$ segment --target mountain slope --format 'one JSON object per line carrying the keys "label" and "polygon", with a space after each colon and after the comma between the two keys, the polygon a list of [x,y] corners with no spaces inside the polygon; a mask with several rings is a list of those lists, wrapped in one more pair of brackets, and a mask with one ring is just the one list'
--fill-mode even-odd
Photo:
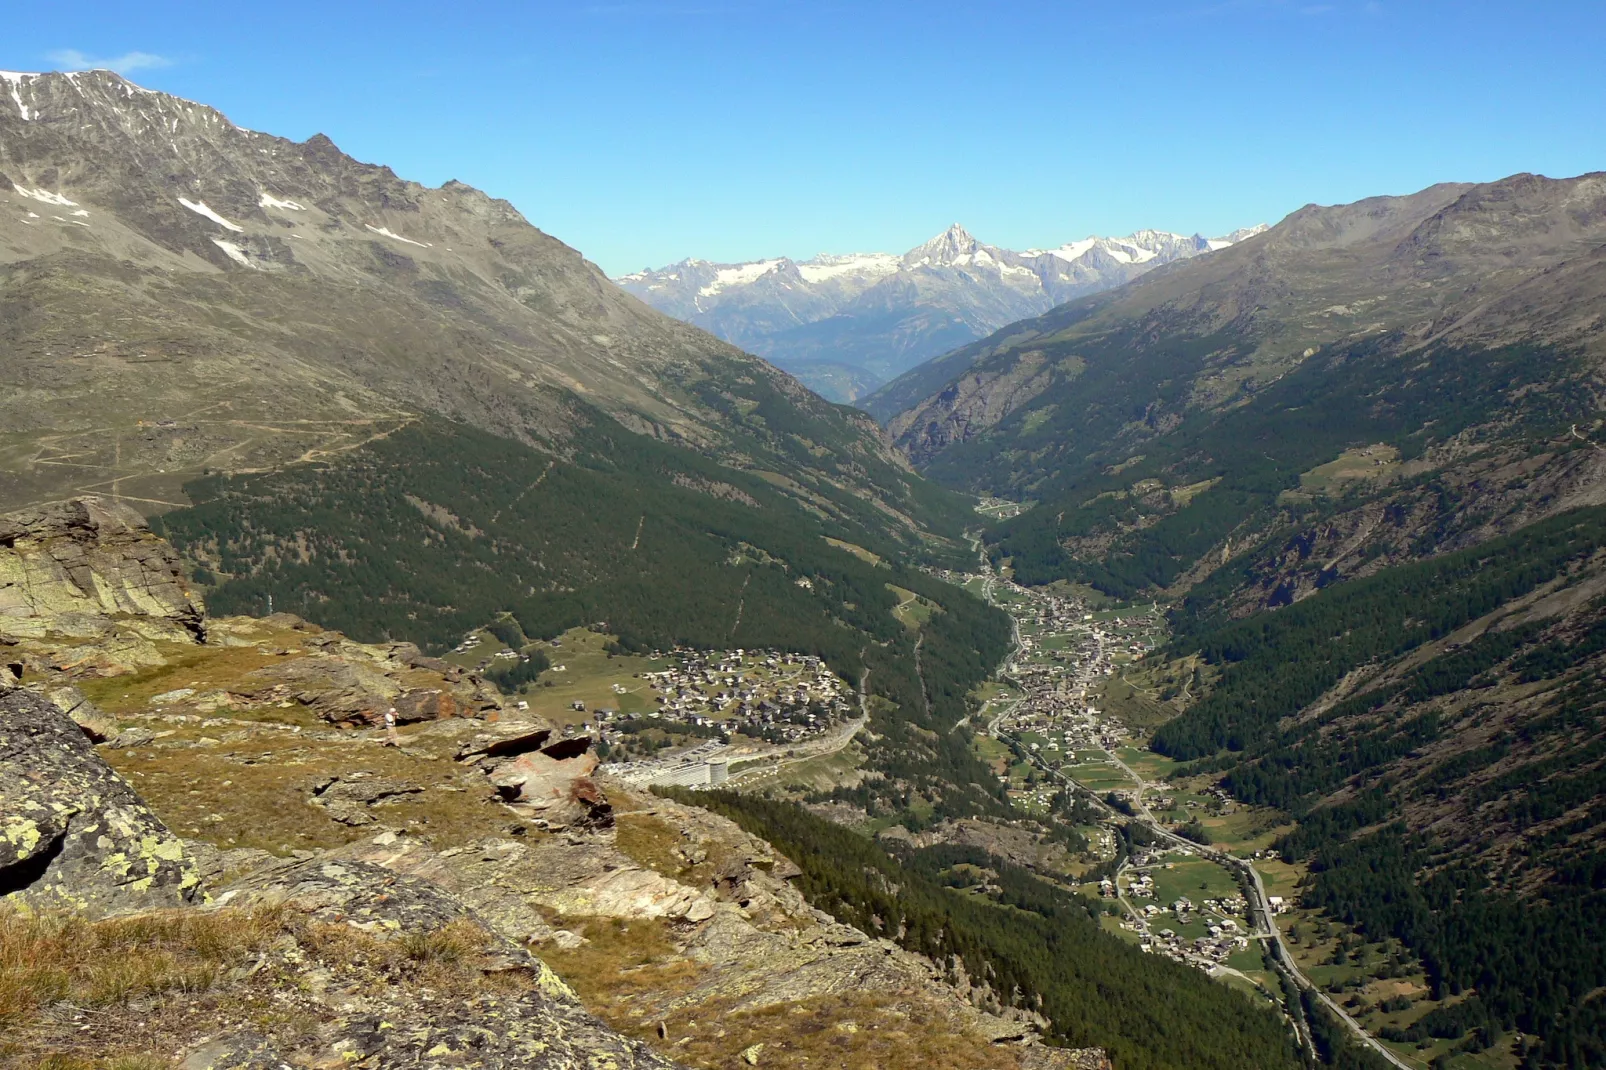
{"label": "mountain slope", "polygon": [[895,512],[914,508],[906,471],[865,418],[821,402],[788,376],[623,294],[577,253],[528,224],[511,206],[455,181],[433,190],[345,156],[321,134],[301,144],[239,128],[211,108],[140,88],[106,71],[4,76],[0,89],[0,397],[0,493],[12,505],[100,488],[158,509],[181,500],[179,486],[207,469],[266,469],[300,457],[336,454],[430,411],[561,452],[567,431],[567,395],[579,396],[636,431],[687,444],[732,464],[886,503]]}
{"label": "mountain slope", "polygon": [[[1482,186],[1443,184],[1407,197],[1381,197],[1329,209],[1309,205],[1268,232],[1208,258],[1158,271],[1116,292],[1069,303],[1035,320],[1025,321],[890,384],[870,403],[915,458],[976,456],[978,477],[1003,440],[1016,437],[1007,418],[1049,405],[1110,404],[1097,428],[1063,428],[1097,443],[1117,434],[1129,442],[1148,434],[1125,406],[1136,405],[1145,422],[1170,425],[1190,413],[1223,410],[1252,396],[1312,357],[1394,331],[1402,332],[1400,348],[1501,345],[1534,339],[1552,346],[1592,345],[1599,332],[1595,306],[1605,175],[1557,181],[1523,174]],[[1154,374],[1111,368],[1152,354],[1158,362]],[[994,466],[984,477],[1004,486],[1006,467]],[[973,449],[963,444],[990,433],[996,441]],[[1057,455],[1069,456],[1082,447],[1073,442]],[[1033,428],[1058,427],[1039,416]]]}
{"label": "mountain slope", "polygon": [[[371,639],[410,640],[439,651],[502,614],[516,614],[536,636],[608,619],[632,645],[787,646],[819,653],[854,682],[868,665],[885,752],[921,766],[919,777],[998,806],[969,754],[942,755],[925,720],[952,724],[1008,635],[1002,615],[913,568],[917,561],[962,560],[969,503],[916,477],[865,414],[829,404],[768,364],[644,306],[508,208],[456,183],[430,191],[343,156],[318,137],[301,146],[236,129],[214,112],[99,74],[18,78],[19,110],[0,119],[6,261],[0,272],[6,390],[0,397],[8,504],[45,498],[77,485],[101,485],[112,498],[156,511],[218,604],[261,613],[274,603]],[[917,636],[895,617],[891,580],[949,607]],[[910,653],[923,637],[921,678]]]}
{"label": "mountain slope", "polygon": [[617,282],[655,307],[771,359],[826,396],[848,401],[864,396],[871,388],[924,360],[1076,296],[1115,287],[1161,265],[1226,247],[1265,228],[1248,228],[1216,240],[1145,230],[1123,238],[1089,238],[1049,250],[1012,251],[981,243],[958,225],[900,256],[882,253],[819,256],[800,263],[784,258],[738,264],[717,264],[694,259],[621,277]]}
{"label": "mountain slope", "polygon": [[1128,674],[1179,713],[1155,732],[1151,746],[1294,826],[1275,847],[1304,873],[1299,902],[1325,925],[1343,925],[1345,955],[1367,946],[1356,990],[1407,957],[1425,972],[1431,1004],[1391,1041],[1454,1041],[1454,1065],[1601,1066],[1606,1057],[1606,1026],[1589,995],[1600,985],[1602,788],[1601,633],[1606,465],[1601,377],[1606,350],[1606,174],[1557,181],[1528,175],[1296,213],[1267,233],[1214,256],[1160,270],[1120,290],[1071,303],[942,359],[884,391],[923,395],[890,426],[925,471],[953,484],[1030,499],[1032,507],[986,533],[992,553],[1026,583],[1075,582],[1117,597],[1172,602],[1170,647]]}

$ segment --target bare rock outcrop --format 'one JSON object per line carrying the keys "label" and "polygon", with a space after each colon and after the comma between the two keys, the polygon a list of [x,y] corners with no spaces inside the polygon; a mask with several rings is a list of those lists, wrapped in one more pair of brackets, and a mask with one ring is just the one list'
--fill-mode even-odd
{"label": "bare rock outcrop", "polygon": [[185,904],[198,898],[199,876],[182,842],[155,816],[129,785],[100,758],[84,731],[55,705],[29,690],[12,688],[0,692],[0,896],[31,908],[67,908],[91,915]]}
{"label": "bare rock outcrop", "polygon": [[468,958],[465,936],[472,934],[477,972],[507,975],[515,983],[476,991],[436,991],[393,984],[337,985],[324,964],[303,963],[299,997],[311,1026],[295,1037],[270,1037],[246,1028],[197,1043],[182,1059],[184,1070],[240,1070],[250,1067],[357,1065],[370,1066],[468,1065],[507,1070],[584,1070],[604,1066],[625,1070],[674,1070],[675,1064],[614,1031],[585,1011],[564,983],[551,970],[437,882],[350,858],[316,858],[277,864],[256,871],[222,892],[218,903],[232,907],[251,904],[279,906],[323,926],[347,927],[384,942],[402,944],[408,957],[426,960],[430,955]]}
{"label": "bare rock outcrop", "polygon": [[186,582],[173,547],[152,533],[141,516],[128,506],[98,498],[82,498],[0,516],[0,633],[34,637],[48,630],[90,636],[106,633],[115,622],[148,637],[192,643],[201,636],[204,607]]}

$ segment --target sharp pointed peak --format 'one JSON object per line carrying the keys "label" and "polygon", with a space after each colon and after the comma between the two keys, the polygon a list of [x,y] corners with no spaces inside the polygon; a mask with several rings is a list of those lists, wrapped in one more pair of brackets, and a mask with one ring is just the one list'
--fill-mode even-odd
{"label": "sharp pointed peak", "polygon": [[944,263],[954,257],[972,254],[983,246],[963,225],[956,222],[937,235],[906,253],[903,259],[907,263],[922,261]]}

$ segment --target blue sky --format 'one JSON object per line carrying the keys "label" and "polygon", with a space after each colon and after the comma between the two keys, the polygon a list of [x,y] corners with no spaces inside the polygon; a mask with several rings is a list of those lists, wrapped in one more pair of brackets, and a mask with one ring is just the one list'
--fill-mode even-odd
{"label": "blue sky", "polygon": [[985,241],[1020,249],[1145,227],[1212,234],[1279,217],[1307,202],[1334,203],[1452,180],[1489,180],[1523,170],[1559,176],[1606,168],[1606,5],[1598,1],[1509,3],[1438,0],[1164,0],[1160,2],[651,0],[455,4],[278,2],[249,9],[206,3],[67,2],[38,17],[8,17],[0,70],[115,65],[141,84],[213,104],[242,125],[299,139],[324,131],[349,153],[432,185],[455,177],[511,200],[533,221],[615,274],[692,255],[721,260],[868,250],[901,251],[959,220]]}

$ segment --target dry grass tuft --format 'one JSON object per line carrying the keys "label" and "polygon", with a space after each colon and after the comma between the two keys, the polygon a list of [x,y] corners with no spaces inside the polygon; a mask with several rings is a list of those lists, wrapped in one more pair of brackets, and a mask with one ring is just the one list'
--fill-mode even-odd
{"label": "dry grass tuft", "polygon": [[587,919],[564,918],[564,924],[586,938],[586,943],[569,951],[543,947],[540,957],[573,989],[589,1009],[607,1018],[609,1010],[626,1011],[641,995],[661,1000],[667,995],[689,990],[703,974],[705,968],[686,959],[672,938],[670,924],[662,919],[632,919],[599,918]]}
{"label": "dry grass tuft", "polygon": [[66,1002],[82,1007],[100,1007],[128,1002],[139,997],[174,992],[196,993],[213,987],[227,971],[265,949],[284,930],[280,910],[265,908],[201,913],[176,911],[94,921],[62,914],[27,915],[0,911],[0,1033],[26,1023],[48,1005]]}
{"label": "dry grass tuft", "polygon": [[636,1037],[681,1064],[699,1070],[740,1070],[747,1066],[740,1053],[760,1044],[759,1064],[777,1070],[830,1067],[870,1070],[931,1070],[938,1067],[965,1067],[971,1070],[1019,1070],[1018,1055],[968,1033],[964,1022],[918,993],[899,998],[862,994],[823,996],[755,1010],[738,1010],[719,996],[696,1000],[662,1018],[656,1010],[696,991],[707,978],[707,968],[689,960],[675,943],[672,925],[662,920],[577,919],[563,918],[567,927],[585,936],[587,943],[569,950],[542,948],[542,959],[577,992],[588,1009],[621,1033]]}
{"label": "dry grass tuft", "polygon": [[928,1070],[961,1066],[969,1070],[1019,1070],[1019,1058],[1013,1050],[991,1044],[965,1031],[963,1024],[935,1006],[919,998],[901,999],[863,994],[839,994],[730,1014],[718,1008],[702,1008],[698,1014],[667,1022],[668,1042],[659,1046],[678,1061],[699,1070],[734,1070],[745,1065],[739,1053],[762,1044],[759,1062],[772,1070],[801,1070],[826,1066],[852,1070]]}
{"label": "dry grass tuft", "polygon": [[536,983],[532,970],[507,969],[496,939],[478,924],[463,919],[434,932],[379,936],[339,923],[318,923],[282,906],[211,910],[174,911],[92,921],[68,915],[26,915],[0,909],[0,1066],[50,1067],[54,1070],[153,1070],[170,1064],[144,1053],[179,1050],[226,1022],[251,1022],[256,1029],[294,1039],[310,1024],[306,1013],[293,1013],[309,972],[322,969],[341,988],[378,995],[387,991],[514,995]]}

